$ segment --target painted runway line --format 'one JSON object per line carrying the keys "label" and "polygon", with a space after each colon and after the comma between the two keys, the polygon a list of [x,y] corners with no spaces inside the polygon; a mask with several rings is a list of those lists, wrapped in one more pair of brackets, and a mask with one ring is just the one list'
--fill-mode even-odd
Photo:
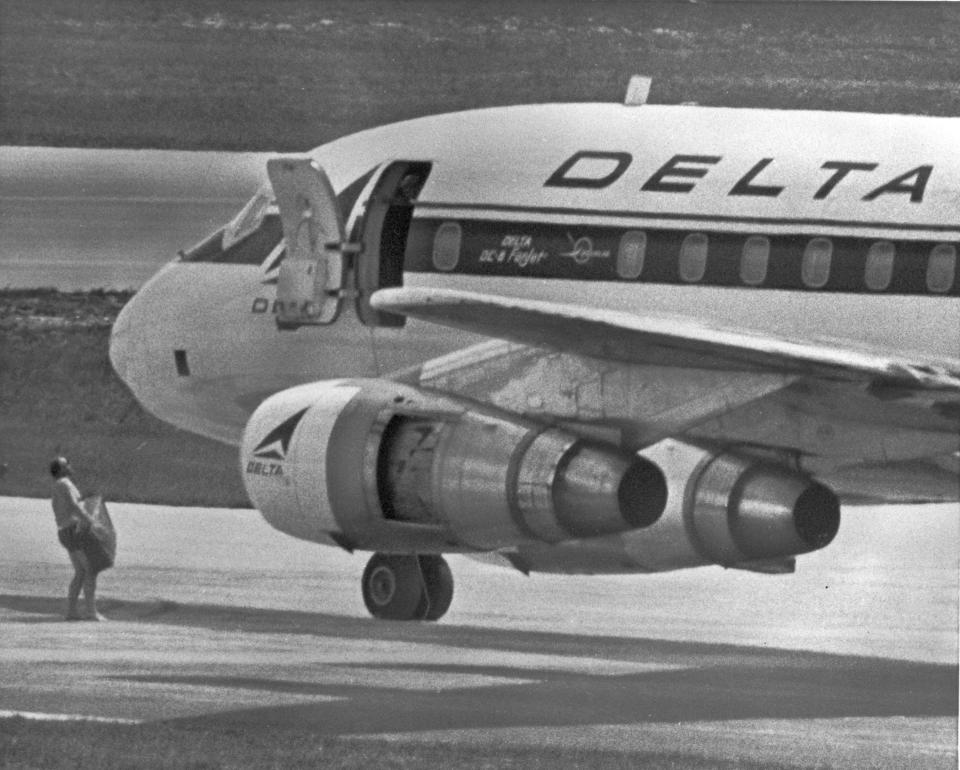
{"label": "painted runway line", "polygon": [[78,721],[117,724],[141,724],[144,720],[134,719],[114,718],[81,714],[66,714],[20,711],[0,710],[0,719],[10,719],[17,718],[35,721],[66,722]]}

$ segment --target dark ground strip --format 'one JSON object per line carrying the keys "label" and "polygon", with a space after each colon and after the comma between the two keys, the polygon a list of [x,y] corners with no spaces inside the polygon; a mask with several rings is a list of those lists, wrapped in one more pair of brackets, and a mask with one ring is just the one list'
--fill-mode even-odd
{"label": "dark ground strip", "polygon": [[[326,735],[523,726],[660,723],[750,719],[802,719],[856,717],[955,717],[957,710],[957,666],[744,646],[476,628],[460,626],[389,623],[317,613],[210,605],[113,601],[104,602],[102,608],[113,620],[250,633],[289,633],[328,639],[371,640],[461,648],[467,661],[471,650],[550,655],[558,659],[583,657],[649,664],[654,670],[612,675],[567,672],[544,665],[528,668],[498,664],[344,663],[333,667],[531,680],[526,683],[423,691],[378,686],[315,683],[241,675],[182,673],[118,674],[108,678],[123,681],[184,686],[259,689],[270,692],[335,697],[336,701],[241,710],[176,720],[193,725],[210,724],[309,725]],[[61,600],[25,595],[0,595],[0,608],[51,616],[60,612]],[[680,666],[675,670],[656,670],[656,666]]]}
{"label": "dark ground strip", "polygon": [[307,0],[275,2],[195,0],[142,3],[108,0],[96,2],[1,0],[0,9],[0,144],[300,151],[359,129],[427,114],[494,105],[580,101],[621,101],[631,73],[653,76],[652,102],[960,115],[959,9],[948,3],[636,3],[628,0],[535,2],[451,0],[342,0],[320,4]]}

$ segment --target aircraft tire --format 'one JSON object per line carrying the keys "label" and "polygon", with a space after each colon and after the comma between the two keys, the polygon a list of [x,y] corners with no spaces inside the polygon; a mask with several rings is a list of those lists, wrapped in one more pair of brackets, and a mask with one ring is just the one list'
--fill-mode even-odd
{"label": "aircraft tire", "polygon": [[427,604],[423,618],[429,621],[436,621],[444,615],[452,602],[454,586],[452,573],[446,561],[441,555],[435,554],[419,555],[419,563],[427,600]]}
{"label": "aircraft tire", "polygon": [[362,591],[364,602],[369,612],[378,619],[393,620],[405,620],[422,619],[426,602],[418,557],[414,555],[404,555],[375,553],[368,562],[362,577]]}

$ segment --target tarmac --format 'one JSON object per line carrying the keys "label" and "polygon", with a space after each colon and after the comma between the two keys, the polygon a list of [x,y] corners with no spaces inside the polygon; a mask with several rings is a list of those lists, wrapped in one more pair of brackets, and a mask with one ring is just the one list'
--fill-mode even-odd
{"label": "tarmac", "polygon": [[406,743],[567,748],[581,752],[612,750],[629,754],[676,753],[699,758],[795,766],[876,767],[957,767],[957,507],[853,511],[832,547],[804,558],[793,576],[764,576],[710,568],[655,576],[589,577],[525,576],[458,557],[449,557],[457,585],[452,609],[439,623],[388,623],[367,618],[358,584],[366,558],[291,539],[270,529],[254,511],[111,505],[119,537],[118,564],[100,577],[102,623],[64,621],[69,564],[56,539],[49,501],[2,497],[0,508],[0,732],[5,717],[151,722],[264,730],[299,727],[322,734]]}

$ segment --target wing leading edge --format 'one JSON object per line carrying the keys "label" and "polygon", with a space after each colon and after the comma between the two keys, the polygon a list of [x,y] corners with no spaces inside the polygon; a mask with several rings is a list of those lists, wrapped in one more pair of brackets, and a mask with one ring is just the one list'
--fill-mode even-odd
{"label": "wing leading edge", "polygon": [[556,303],[451,290],[392,288],[379,291],[372,297],[372,305],[377,309],[506,340],[592,357],[629,363],[704,369],[774,373],[869,384],[879,398],[892,393],[898,398],[923,395],[960,403],[960,368],[824,343],[799,342],[755,333],[710,326],[685,317],[641,315]]}

